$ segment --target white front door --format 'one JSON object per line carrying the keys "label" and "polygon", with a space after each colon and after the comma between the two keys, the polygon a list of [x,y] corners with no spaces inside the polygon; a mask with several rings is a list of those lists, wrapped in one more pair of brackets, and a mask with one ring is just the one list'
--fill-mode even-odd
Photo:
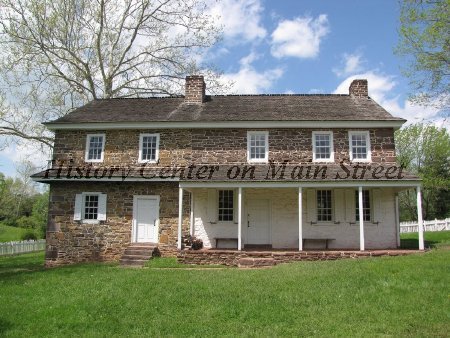
{"label": "white front door", "polygon": [[159,210],[159,196],[134,196],[133,217],[133,242],[149,242],[158,243]]}
{"label": "white front door", "polygon": [[270,204],[268,200],[252,200],[247,202],[247,244],[270,244]]}

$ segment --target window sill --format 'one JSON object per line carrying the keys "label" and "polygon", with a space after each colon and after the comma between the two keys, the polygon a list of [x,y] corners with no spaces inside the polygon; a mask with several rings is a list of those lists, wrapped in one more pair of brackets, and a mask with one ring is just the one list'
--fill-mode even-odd
{"label": "window sill", "polygon": [[86,219],[79,221],[83,224],[100,224],[101,221],[99,220],[89,220]]}

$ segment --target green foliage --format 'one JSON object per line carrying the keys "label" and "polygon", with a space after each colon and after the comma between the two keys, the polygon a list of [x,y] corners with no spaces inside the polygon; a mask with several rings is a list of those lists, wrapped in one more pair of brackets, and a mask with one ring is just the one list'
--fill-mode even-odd
{"label": "green foliage", "polygon": [[60,337],[69,336],[92,337],[215,337],[219,336],[244,337],[448,337],[450,298],[449,250],[434,250],[427,253],[408,256],[315,262],[302,262],[280,265],[270,269],[220,269],[196,270],[174,269],[125,269],[110,264],[84,264],[47,270],[43,268],[43,253],[4,258],[0,257],[0,326],[2,335],[9,337]]}
{"label": "green foliage", "polygon": [[13,226],[9,226],[5,224],[0,223],[0,242],[20,241],[22,237],[22,235],[28,230],[21,228],[20,228]]}
{"label": "green foliage", "polygon": [[413,99],[420,103],[435,104],[440,107],[449,108],[449,98],[450,86],[449,82],[450,70],[450,29],[449,25],[450,9],[450,0],[401,0],[400,27],[399,31],[400,39],[396,50],[397,54],[404,57],[407,61],[402,72],[408,77],[414,92]]}
{"label": "green foliage", "polygon": [[[1,173],[0,180],[0,221],[6,225],[19,227],[36,229],[40,237],[44,237],[47,222],[48,206],[48,192],[40,194],[35,189],[32,182],[20,179],[6,178]],[[16,238],[18,241],[20,238]]]}
{"label": "green foliage", "polygon": [[[397,161],[409,171],[418,175],[423,181],[423,207],[424,219],[445,218],[450,216],[450,135],[445,128],[438,128],[432,125],[414,124],[397,131],[395,135],[397,155]],[[401,220],[413,220],[417,217],[415,195],[411,191],[407,191],[400,194]]]}
{"label": "green foliage", "polygon": [[34,231],[30,229],[29,229],[23,234],[21,239],[25,241],[26,240],[37,240],[38,238],[38,237]]}

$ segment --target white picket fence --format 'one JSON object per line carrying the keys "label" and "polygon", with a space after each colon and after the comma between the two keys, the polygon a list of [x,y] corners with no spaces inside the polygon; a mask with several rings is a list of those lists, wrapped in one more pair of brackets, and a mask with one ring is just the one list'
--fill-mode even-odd
{"label": "white picket fence", "polygon": [[45,250],[46,239],[41,240],[35,240],[10,242],[0,243],[0,256],[7,255],[11,255],[31,252]]}
{"label": "white picket fence", "polygon": [[[432,232],[437,231],[443,231],[450,230],[450,218],[446,218],[448,219],[441,220],[437,220],[437,219],[429,221],[424,221],[423,223],[424,227],[424,231],[428,231]],[[412,221],[414,222],[401,222],[400,225],[400,233],[405,233],[418,232],[418,225],[417,221]]]}

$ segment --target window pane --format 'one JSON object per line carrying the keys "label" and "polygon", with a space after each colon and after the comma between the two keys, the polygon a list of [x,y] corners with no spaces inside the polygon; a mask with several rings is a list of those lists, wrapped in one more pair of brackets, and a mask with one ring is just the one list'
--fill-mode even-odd
{"label": "window pane", "polygon": [[90,136],[89,139],[88,160],[101,160],[101,157],[103,145],[103,136]]}
{"label": "window pane", "polygon": [[149,136],[143,136],[142,139],[142,159],[140,160],[147,161],[152,161],[156,160],[157,144],[157,136],[155,135],[151,135]]}
{"label": "window pane", "polygon": [[367,155],[368,151],[367,146],[368,146],[366,134],[353,134],[351,138],[352,155],[352,159],[367,159]]}
{"label": "window pane", "polygon": [[251,134],[249,135],[250,139],[249,149],[250,159],[265,159],[266,157],[266,135],[264,134]]}
{"label": "window pane", "polygon": [[330,159],[331,157],[331,135],[329,134],[315,134],[314,143],[315,141],[315,155],[316,159]]}
{"label": "window pane", "polygon": [[96,220],[98,217],[98,195],[85,195],[85,199],[84,204],[85,205],[84,212],[84,219],[89,219]]}
{"label": "window pane", "polygon": [[332,191],[330,190],[318,190],[317,193],[317,215],[318,221],[332,221]]}
{"label": "window pane", "polygon": [[234,191],[232,190],[219,190],[219,221],[233,221],[234,209],[233,210],[234,196]]}

